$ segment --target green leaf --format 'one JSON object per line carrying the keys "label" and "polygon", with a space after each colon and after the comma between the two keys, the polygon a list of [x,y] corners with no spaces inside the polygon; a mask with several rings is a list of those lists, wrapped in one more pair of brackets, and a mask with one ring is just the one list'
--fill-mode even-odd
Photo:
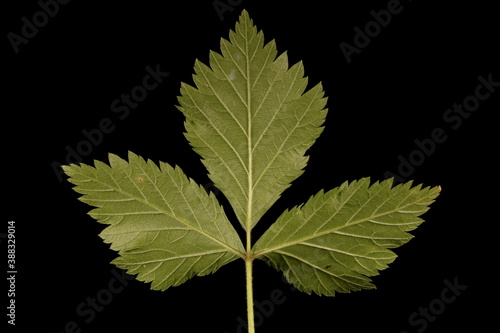
{"label": "green leaf", "polygon": [[229,40],[221,40],[221,53],[210,52],[209,66],[195,61],[194,86],[182,83],[178,109],[185,115],[186,137],[201,158],[216,186],[225,194],[245,232],[246,248],[215,198],[178,169],[162,162],[158,166],[129,152],[129,162],[109,154],[110,165],[96,161],[94,167],[83,164],[63,167],[84,202],[96,207],[89,214],[99,222],[108,225],[100,235],[120,255],[112,262],[146,282],[152,282],[151,288],[162,290],[178,285],[196,275],[205,275],[238,258],[245,260],[248,332],[255,333],[252,273],[254,259],[262,259],[283,272],[289,281],[304,292],[332,296],[336,293],[374,288],[369,277],[376,275],[397,257],[391,249],[406,243],[413,236],[408,233],[424,221],[420,218],[439,193],[440,187],[412,186],[411,182],[393,186],[393,179],[371,184],[368,178],[344,184],[325,193],[320,191],[301,206],[285,211],[252,247],[251,233],[254,226],[294,180],[301,175],[308,160],[306,152],[320,135],[327,112],[323,89],[320,83],[306,91],[307,83],[301,62],[289,67],[286,52],[279,56],[274,41],[264,44],[264,36],[253,24],[247,12],[243,11],[234,31],[230,31]]}
{"label": "green leaf", "polygon": [[277,50],[274,40],[264,46],[264,36],[253,24],[247,12],[243,11],[234,31],[230,32],[229,40],[221,40],[221,53],[210,52],[210,68],[196,60],[194,80],[196,87],[182,83],[179,109],[185,114],[186,136],[208,170],[210,178],[226,196],[245,230],[250,230],[279,197],[295,178],[301,175],[308,159],[304,154],[320,134],[326,114],[326,100],[320,83],[305,93],[307,82],[301,61],[289,68],[286,52],[277,57]]}
{"label": "green leaf", "polygon": [[389,248],[396,248],[414,237],[407,232],[416,228],[423,220],[418,217],[429,209],[430,205],[439,193],[440,187],[422,189],[420,185],[411,188],[411,182],[392,187],[392,179],[371,185],[368,178],[349,183],[345,182],[339,187],[325,193],[319,192],[301,207],[296,207],[283,213],[279,218],[265,233],[254,246],[254,257],[262,258],[272,266],[284,272],[285,276],[295,287],[307,293],[332,296],[337,292],[347,292],[357,290],[375,288],[368,277],[376,275],[397,257]]}
{"label": "green leaf", "polygon": [[129,153],[129,163],[113,154],[109,155],[110,166],[96,160],[94,167],[83,164],[63,167],[71,182],[76,185],[75,190],[83,195],[80,200],[97,208],[88,213],[99,222],[109,225],[100,235],[106,243],[110,243],[113,250],[119,251],[119,257],[113,261],[119,267],[125,269],[131,274],[138,274],[137,278],[142,281],[152,282],[152,289],[164,290],[171,286],[179,285],[195,275],[205,275],[214,272],[222,266],[244,255],[244,250],[240,239],[213,195],[208,195],[204,189],[186,177],[180,169],[161,162],[159,167],[151,161],[145,161],[133,153]]}

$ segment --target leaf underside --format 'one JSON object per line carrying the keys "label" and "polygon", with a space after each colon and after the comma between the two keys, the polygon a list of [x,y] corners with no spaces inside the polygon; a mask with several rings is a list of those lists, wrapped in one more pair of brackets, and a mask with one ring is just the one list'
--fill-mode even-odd
{"label": "leaf underside", "polygon": [[[419,216],[425,212],[439,193],[440,188],[411,187],[411,182],[393,186],[393,179],[371,184],[368,178],[344,184],[325,193],[320,191],[301,206],[285,211],[252,247],[247,236],[247,250],[215,197],[186,176],[181,169],[162,162],[158,165],[129,152],[128,162],[110,153],[108,165],[97,160],[94,167],[84,164],[63,167],[81,200],[95,207],[89,214],[99,222],[107,225],[100,235],[120,255],[112,262],[144,282],[151,282],[151,289],[163,290],[181,284],[191,277],[209,274],[235,259],[261,259],[282,272],[291,283],[304,292],[332,296],[336,293],[374,288],[369,277],[376,275],[397,257],[391,249],[406,243],[413,236],[408,233],[424,221]],[[209,67],[196,60],[193,86],[182,83],[178,109],[185,115],[186,138],[201,157],[213,182],[225,195],[247,235],[293,180],[301,175],[309,159],[305,154],[321,133],[327,110],[321,83],[306,91],[307,82],[301,61],[289,68],[286,52],[278,56],[274,40],[264,45],[264,36],[253,24],[247,12],[243,11],[234,31],[230,32],[229,40],[221,39],[221,54],[211,51]]]}
{"label": "leaf underside", "polygon": [[230,40],[221,39],[221,53],[210,52],[210,68],[196,60],[194,80],[196,87],[182,83],[179,109],[185,114],[186,136],[196,152],[201,156],[213,182],[226,196],[245,230],[251,229],[295,178],[301,175],[308,159],[304,154],[320,134],[326,114],[326,100],[320,83],[305,93],[307,83],[301,61],[289,69],[286,52],[277,57],[277,50],[274,40],[265,45],[262,31],[258,31],[244,10],[234,32],[230,31]]}
{"label": "leaf underside", "polygon": [[321,191],[307,201],[304,205],[284,212],[279,218],[265,233],[254,246],[255,256],[261,257],[272,266],[284,272],[287,279],[297,288],[307,293],[332,296],[337,292],[345,292],[374,288],[368,276],[377,275],[379,270],[385,269],[397,256],[390,249],[404,244],[413,237],[407,232],[416,228],[423,221],[419,216],[428,210],[429,206],[440,191],[439,187],[421,189],[421,185],[412,187],[410,182],[392,187],[393,178],[370,185],[368,177],[358,181],[346,183],[325,193]]}
{"label": "leaf underside", "polygon": [[133,153],[129,153],[129,161],[122,160],[114,154],[109,155],[110,166],[96,160],[94,168],[84,164],[80,166],[73,165],[63,167],[71,182],[77,186],[73,190],[84,195],[79,199],[97,208],[88,213],[99,222],[109,225],[100,235],[106,243],[110,243],[112,249],[119,252],[119,257],[112,262],[132,274],[138,274],[137,279],[146,282],[152,282],[151,288],[161,290],[178,285],[195,275],[204,275],[215,272],[220,267],[242,256],[244,251],[241,241],[214,196],[186,177],[182,171],[165,163],[160,163],[160,168],[151,161],[145,161]]}

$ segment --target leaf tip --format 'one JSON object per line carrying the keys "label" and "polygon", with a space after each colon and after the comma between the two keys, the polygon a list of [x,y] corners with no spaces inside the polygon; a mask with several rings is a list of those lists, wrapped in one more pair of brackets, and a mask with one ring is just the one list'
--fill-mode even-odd
{"label": "leaf tip", "polygon": [[76,167],[77,168],[81,168],[82,167],[78,164],[70,163],[72,164],[65,165],[61,165],[61,167],[65,175],[71,178],[77,171]]}
{"label": "leaf tip", "polygon": [[248,11],[245,9],[244,8],[241,12],[240,17],[240,21],[241,19],[242,18],[250,19],[250,17]]}
{"label": "leaf tip", "polygon": [[76,165],[74,164],[70,164],[68,165],[61,165],[61,167],[66,174],[72,170]]}
{"label": "leaf tip", "polygon": [[434,197],[435,197],[439,196],[442,190],[442,187],[439,185],[436,186],[432,188],[432,192],[434,193]]}

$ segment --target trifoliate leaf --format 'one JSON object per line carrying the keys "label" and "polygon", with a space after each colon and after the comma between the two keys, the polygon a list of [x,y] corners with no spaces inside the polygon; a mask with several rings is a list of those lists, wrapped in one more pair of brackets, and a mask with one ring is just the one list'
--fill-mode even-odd
{"label": "trifoliate leaf", "polygon": [[151,161],[146,161],[134,154],[130,153],[128,162],[112,154],[109,155],[110,166],[96,160],[95,167],[83,165],[64,166],[64,171],[70,177],[69,181],[76,185],[75,191],[84,195],[79,199],[97,208],[88,213],[99,222],[109,225],[100,235],[106,243],[110,243],[113,250],[119,251],[119,257],[113,261],[119,267],[125,269],[131,274],[138,274],[137,278],[142,281],[153,282],[151,288],[162,290],[178,285],[195,275],[205,275],[214,272],[223,265],[243,256],[244,250],[238,235],[228,220],[223,210],[213,195],[208,195],[204,188],[187,178],[180,168],[161,162],[159,167]]}
{"label": "trifoliate leaf", "polygon": [[368,178],[346,183],[325,193],[321,190],[303,205],[284,212],[252,248],[251,232],[254,226],[292,181],[301,175],[308,159],[305,154],[320,134],[326,114],[324,94],[320,83],[306,92],[307,83],[301,61],[289,68],[286,52],[278,57],[274,40],[264,46],[264,36],[253,24],[245,10],[228,40],[221,40],[221,54],[211,52],[209,67],[196,60],[194,80],[195,87],[182,83],[179,108],[185,116],[186,137],[200,156],[216,186],[224,192],[246,233],[246,249],[215,198],[178,169],[162,162],[159,166],[130,153],[128,162],[110,153],[110,166],[96,160],[94,167],[83,164],[63,167],[84,202],[96,207],[89,214],[101,223],[109,225],[100,235],[119,255],[114,263],[143,281],[152,282],[152,288],[162,290],[178,285],[195,275],[205,275],[238,258],[245,259],[249,332],[255,332],[253,305],[252,264],[255,259],[262,259],[283,272],[289,281],[304,292],[332,296],[336,293],[374,288],[369,277],[376,275],[397,257],[390,249],[406,243],[412,236],[408,233],[424,221],[420,218],[439,193],[440,188],[411,187],[411,182],[392,187],[392,179],[371,184]]}
{"label": "trifoliate leaf", "polygon": [[375,288],[368,277],[376,275],[397,257],[390,249],[397,247],[407,242],[413,236],[406,232],[414,229],[423,221],[419,216],[428,210],[430,205],[439,193],[440,187],[422,189],[420,185],[412,188],[410,182],[392,187],[392,179],[370,185],[368,177],[351,183],[346,183],[325,193],[321,191],[311,198],[301,207],[296,207],[283,213],[279,218],[265,233],[254,246],[254,256],[262,258],[276,268],[284,272],[287,279],[297,288],[305,292],[332,296],[337,292],[347,292],[357,290]]}
{"label": "trifoliate leaf", "polygon": [[179,109],[185,114],[186,136],[197,153],[203,158],[203,162],[216,186],[225,194],[243,227],[249,231],[295,179],[301,175],[308,159],[304,154],[320,134],[326,113],[326,103],[321,83],[304,93],[307,83],[301,61],[289,68],[286,52],[277,57],[277,50],[274,40],[264,46],[264,36],[253,24],[247,12],[243,11],[234,31],[230,32],[229,40],[221,39],[221,53],[210,52],[210,68],[198,61],[195,65],[194,87],[182,83]]}

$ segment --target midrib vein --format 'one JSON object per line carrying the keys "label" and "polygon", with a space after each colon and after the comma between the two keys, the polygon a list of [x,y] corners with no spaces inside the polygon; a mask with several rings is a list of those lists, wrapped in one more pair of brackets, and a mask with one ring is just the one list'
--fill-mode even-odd
{"label": "midrib vein", "polygon": [[246,228],[246,240],[247,256],[251,248],[251,239],[253,195],[253,170],[252,147],[252,120],[251,109],[252,105],[251,100],[251,87],[249,49],[249,34],[246,28],[245,35],[245,50],[246,70],[246,74],[247,104],[246,102],[247,110],[247,140],[248,168],[247,166],[248,174],[247,178],[248,186],[248,200],[247,205]]}
{"label": "midrib vein", "polygon": [[[329,234],[334,233],[340,230],[371,220],[375,219],[379,217],[389,215],[399,211],[401,208],[405,208],[411,206],[415,204],[413,201],[406,204],[397,207],[392,210],[383,213],[377,214],[372,215],[372,216],[354,221],[347,225],[343,225],[329,229],[320,233],[309,235],[291,242],[289,242],[267,249],[254,253],[254,256],[257,258],[272,252],[277,252],[281,249],[291,246],[297,245],[322,236]],[[405,201],[411,193],[401,201],[401,203]],[[395,228],[399,224],[394,224]],[[331,220],[333,216],[328,219]]]}
{"label": "midrib vein", "polygon": [[[229,251],[242,258],[242,254],[241,252],[206,232],[200,229],[195,227],[187,221],[173,214],[166,211],[159,206],[156,205],[147,200],[139,198],[131,193],[122,190],[116,181],[114,177],[110,174],[111,178],[116,185],[116,187],[112,186],[109,184],[102,182],[98,179],[93,177],[87,177],[95,182],[107,186],[116,192],[118,192],[123,195],[131,197],[137,201],[142,203],[175,220],[188,227],[191,231],[195,231],[211,240],[225,248]],[[140,194],[144,196],[144,194],[139,190]]]}

